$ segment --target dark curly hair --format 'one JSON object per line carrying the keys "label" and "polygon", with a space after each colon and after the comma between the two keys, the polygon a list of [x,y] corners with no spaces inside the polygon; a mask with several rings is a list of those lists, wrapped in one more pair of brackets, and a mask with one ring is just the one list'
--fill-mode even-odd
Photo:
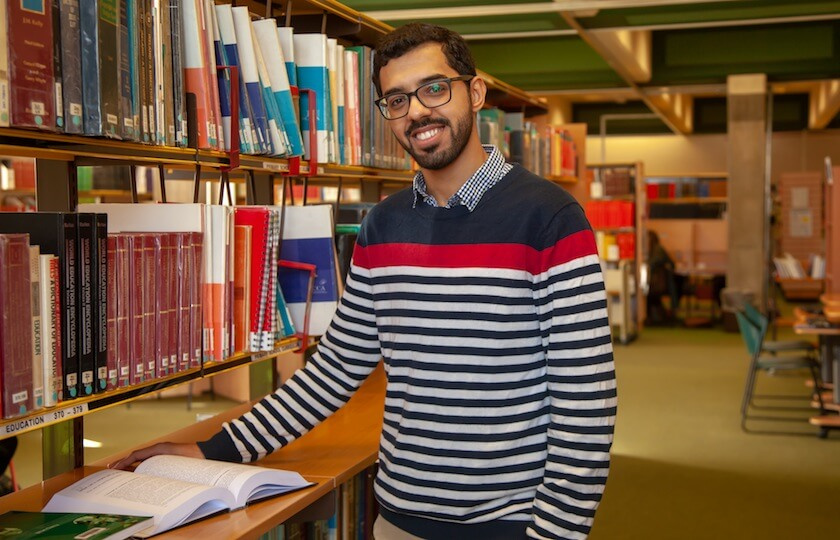
{"label": "dark curly hair", "polygon": [[464,38],[459,34],[441,26],[417,22],[407,24],[394,30],[381,38],[377,44],[374,55],[372,79],[379,95],[383,95],[380,80],[380,71],[389,61],[400,57],[421,45],[432,42],[440,43],[448,65],[460,75],[476,75],[475,62]]}

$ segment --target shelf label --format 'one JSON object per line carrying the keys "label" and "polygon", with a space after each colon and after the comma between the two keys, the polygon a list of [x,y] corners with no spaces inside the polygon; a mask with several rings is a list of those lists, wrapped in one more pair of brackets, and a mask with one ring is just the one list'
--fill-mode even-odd
{"label": "shelf label", "polygon": [[10,421],[2,425],[2,434],[9,435],[30,430],[36,428],[81,416],[88,412],[89,408],[87,403],[76,405],[70,407],[51,409],[39,415],[17,420]]}
{"label": "shelf label", "polygon": [[263,162],[263,168],[268,170],[272,170],[280,172],[288,172],[288,166],[287,164],[272,162]]}

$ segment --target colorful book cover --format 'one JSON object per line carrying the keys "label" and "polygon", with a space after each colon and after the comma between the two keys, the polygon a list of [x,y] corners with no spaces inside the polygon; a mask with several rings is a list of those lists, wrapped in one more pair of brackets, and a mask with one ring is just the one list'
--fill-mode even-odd
{"label": "colorful book cover", "polygon": [[266,64],[269,79],[274,98],[277,104],[290,147],[290,156],[303,156],[303,143],[296,115],[287,68],[277,31],[278,29],[273,19],[263,19],[252,23],[256,37],[264,57],[273,60]]}
{"label": "colorful book cover", "polygon": [[[331,115],[331,108],[329,104],[329,75],[327,67],[327,57],[328,53],[327,36],[322,34],[295,34],[294,39],[298,85],[300,90],[313,90],[315,94],[315,107],[316,149],[318,163],[328,161],[330,144],[329,131],[329,119]],[[304,143],[306,160],[313,158],[309,143],[310,110],[309,94],[301,91],[300,102],[300,122]]]}
{"label": "colorful book cover", "polygon": [[39,538],[48,538],[52,540],[71,540],[75,539],[94,540],[119,540],[129,538],[136,533],[150,526],[153,518],[149,517],[108,514],[57,513],[12,511],[0,515],[0,530],[4,531],[5,536],[24,539]]}
{"label": "colorful book cover", "polygon": [[41,254],[40,259],[40,305],[42,325],[42,343],[44,398],[44,405],[48,407],[54,406],[57,402],[61,383],[61,334],[60,291],[58,257],[51,255]]}
{"label": "colorful book cover", "polygon": [[185,94],[194,96],[196,106],[195,117],[197,137],[195,143],[198,148],[203,149],[215,148],[216,140],[211,134],[211,124],[216,125],[211,120],[209,88],[207,82],[204,38],[201,14],[204,10],[199,8],[202,0],[182,0],[181,7],[184,53],[183,65],[184,85]]}
{"label": "colorful book cover", "polygon": [[255,54],[249,13],[247,7],[235,7],[231,10],[239,57],[241,70],[240,74],[244,82],[247,96],[250,103],[255,127],[259,138],[263,145],[263,151],[271,155],[275,154],[271,137],[268,114],[263,96],[256,56]]}
{"label": "colorful book cover", "polygon": [[53,9],[51,0],[33,0],[21,1],[9,0],[7,6],[10,99],[9,106],[11,115],[10,122],[12,126],[36,128],[48,130],[56,130],[54,45],[53,32]]}
{"label": "colorful book cover", "polygon": [[[290,206],[285,209],[285,226],[283,232],[281,260],[313,264],[317,267],[310,314],[310,323],[308,331],[309,335],[322,335],[326,330],[337,306],[339,291],[332,218],[332,207],[328,205],[314,205],[310,206]],[[300,331],[306,331],[304,323],[308,291],[309,275],[303,271],[285,268],[281,266],[279,272],[279,281],[295,327]]]}
{"label": "colorful book cover", "polygon": [[81,58],[79,53],[81,49],[79,19],[79,0],[60,0],[60,30],[62,47],[61,48],[63,105],[64,109],[64,129],[66,133],[80,134],[84,132],[82,113],[83,109],[82,100],[82,77]]}
{"label": "colorful book cover", "polygon": [[258,136],[253,119],[253,111],[248,98],[248,94],[241,69],[241,65],[232,16],[231,5],[227,4],[215,5],[220,38],[224,49],[227,65],[238,67],[238,79],[240,104],[239,108],[240,130],[240,148],[243,153],[264,153],[264,144]]}

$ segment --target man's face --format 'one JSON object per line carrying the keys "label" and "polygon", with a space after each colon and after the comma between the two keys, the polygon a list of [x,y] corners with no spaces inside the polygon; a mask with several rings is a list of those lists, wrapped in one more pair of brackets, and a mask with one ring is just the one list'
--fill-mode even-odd
{"label": "man's face", "polygon": [[[451,100],[447,104],[431,109],[424,106],[413,95],[410,99],[409,112],[405,117],[387,121],[398,141],[423,169],[438,170],[447,167],[462,153],[473,131],[474,115],[470,98],[470,87],[462,81],[451,82]],[[440,44],[432,42],[420,46],[400,57],[389,61],[380,71],[380,85],[384,96],[396,92],[412,92],[421,85],[430,81],[461,75],[448,65]]]}

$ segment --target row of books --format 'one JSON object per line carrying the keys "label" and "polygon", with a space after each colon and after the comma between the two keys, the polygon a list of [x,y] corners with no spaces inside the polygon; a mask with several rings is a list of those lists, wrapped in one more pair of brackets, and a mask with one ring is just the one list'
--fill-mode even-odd
{"label": "row of books", "polygon": [[782,257],[773,257],[773,260],[777,276],[784,279],[803,279],[807,278],[818,279],[824,279],[826,267],[825,259],[822,255],[816,254],[811,254],[809,258],[809,271],[806,271],[799,259],[789,253],[785,253]]}
{"label": "row of books", "polygon": [[635,227],[635,202],[626,200],[590,200],[585,205],[585,213],[592,227],[596,229],[603,228],[614,228]]}
{"label": "row of books", "polygon": [[669,181],[654,181],[648,180],[646,186],[647,196],[649,200],[682,198],[692,198],[727,197],[727,181],[724,179],[694,179],[690,178],[684,180],[680,179]]}
{"label": "row of books", "polygon": [[296,329],[316,335],[323,334],[337,304],[339,292],[331,207],[325,205],[301,207],[232,207],[198,204],[81,204],[78,213],[0,213],[0,233],[4,234],[0,251],[0,331],[3,416],[9,418],[63,401],[159,378],[212,361],[223,361],[240,352],[274,351],[277,341],[296,334]]}
{"label": "row of books", "polygon": [[629,232],[625,233],[609,233],[601,231],[597,231],[595,235],[598,252],[602,260],[609,261],[630,260],[635,259],[636,243],[636,239],[635,234]]}
{"label": "row of books", "polygon": [[592,176],[592,181],[590,185],[590,197],[596,198],[634,195],[634,179],[633,169],[628,167],[622,167],[610,168],[598,167],[590,169]]}
{"label": "row of books", "polygon": [[[242,153],[283,157],[304,156],[322,162],[407,169],[411,162],[390,134],[374,104],[375,92],[371,81],[372,49],[363,46],[345,47],[323,34],[295,34],[292,28],[278,27],[275,19],[252,19],[247,7],[237,7],[208,0],[36,0],[24,2],[0,1],[0,24],[6,36],[0,42],[0,124],[171,146],[193,146],[203,149],[230,150],[233,139],[231,131],[236,129]],[[195,126],[195,140],[190,141],[188,114]],[[312,153],[310,135],[317,149]],[[231,66],[238,70],[235,78]]]}
{"label": "row of books", "polygon": [[533,122],[525,121],[524,113],[506,113],[505,118],[505,128],[509,133],[510,160],[519,163],[536,174],[544,176],[561,177],[576,177],[578,173],[578,165],[579,161],[578,150],[570,132],[558,126],[546,126],[541,129]]}

